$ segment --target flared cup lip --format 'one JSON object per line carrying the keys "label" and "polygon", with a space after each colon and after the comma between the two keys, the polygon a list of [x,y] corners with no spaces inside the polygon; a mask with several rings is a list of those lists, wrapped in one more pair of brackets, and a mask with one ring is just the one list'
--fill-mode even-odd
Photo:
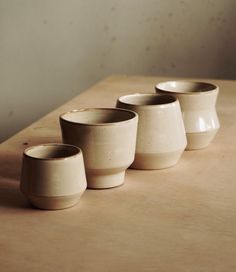
{"label": "flared cup lip", "polygon": [[[122,109],[118,108],[105,108],[99,107],[101,108],[86,108],[76,109],[62,113],[59,117],[60,121],[62,121],[70,123],[75,125],[94,126],[116,126],[122,124],[128,123],[133,121],[133,120],[138,118],[138,114],[135,112],[131,110]],[[96,111],[118,112],[118,111],[125,114],[125,113],[130,115],[130,116],[119,121],[109,122],[82,122],[69,120],[65,118],[67,114],[68,115],[75,114],[81,112],[86,112]]]}
{"label": "flared cup lip", "polygon": [[[191,95],[208,94],[213,92],[217,92],[219,89],[218,85],[208,82],[202,81],[182,80],[169,80],[171,81],[167,81],[161,82],[155,85],[155,88],[156,92],[161,92],[171,94],[180,94]],[[188,84],[192,90],[187,91],[181,90],[181,87],[177,85],[182,85],[184,84]],[[193,90],[195,86],[196,90]],[[175,87],[178,86],[178,88]]]}
{"label": "flared cup lip", "polygon": [[[52,161],[65,160],[76,157],[82,155],[82,150],[78,147],[70,144],[58,143],[46,143],[44,144],[34,145],[27,148],[23,151],[23,155],[28,158],[37,160],[46,161]],[[70,149],[71,153],[64,156],[48,157],[41,156],[32,154],[29,153],[34,152],[36,152],[35,153],[41,149],[45,148],[47,147],[51,147],[60,148],[66,150]]]}
{"label": "flared cup lip", "polygon": [[[147,93],[132,93],[134,94],[129,94],[121,96],[117,99],[117,102],[127,106],[132,106],[142,108],[161,107],[165,107],[169,105],[174,105],[172,104],[178,103],[178,99],[172,95],[171,94],[167,94]],[[137,99],[135,103],[135,99],[139,98],[140,97],[145,97],[147,98],[152,97],[157,99],[158,100],[160,99],[159,103],[158,101],[152,103],[152,102],[145,104],[139,103],[138,104]],[[167,101],[161,101],[164,97],[164,100],[166,97]],[[132,98],[134,99],[132,102]]]}

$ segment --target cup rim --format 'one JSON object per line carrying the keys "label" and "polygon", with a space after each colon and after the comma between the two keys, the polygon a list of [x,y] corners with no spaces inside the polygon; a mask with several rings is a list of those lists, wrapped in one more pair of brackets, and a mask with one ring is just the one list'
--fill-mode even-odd
{"label": "cup rim", "polygon": [[[44,144],[34,145],[27,148],[23,151],[23,155],[31,159],[42,161],[52,161],[65,160],[76,157],[80,155],[82,155],[82,150],[78,147],[70,144],[58,143],[46,143]],[[38,149],[43,147],[59,147],[70,148],[74,150],[75,154],[59,157],[39,157],[28,154],[28,152],[34,149]]]}
{"label": "cup rim", "polygon": [[[118,102],[122,103],[124,105],[131,106],[135,106],[141,108],[161,107],[166,107],[166,106],[174,104],[178,102],[178,99],[174,96],[170,94],[166,94],[148,93],[133,93],[135,94],[130,94],[124,95],[118,98]],[[136,97],[138,96],[143,96],[149,97],[147,96],[158,97],[168,97],[172,99],[174,101],[164,103],[156,104],[146,104],[140,105],[136,103],[132,103],[123,101],[121,100],[131,97]]]}
{"label": "cup rim", "polygon": [[[92,126],[116,126],[122,124],[128,123],[133,121],[133,120],[138,118],[138,114],[135,112],[131,110],[116,108],[82,108],[80,109],[76,109],[62,113],[59,117],[60,121],[62,121],[70,123],[75,125]],[[79,122],[68,120],[63,117],[66,115],[71,114],[79,112],[83,112],[85,111],[114,111],[127,112],[132,114],[132,117],[126,120],[111,122],[104,123],[88,122]]]}
{"label": "cup rim", "polygon": [[[219,88],[218,85],[208,82],[200,81],[182,80],[172,80],[168,81],[160,82],[159,83],[155,85],[155,90],[158,91],[165,93],[172,94],[178,94],[191,95],[208,94],[213,92],[217,92]],[[192,85],[201,85],[207,87],[211,88],[209,89],[203,90],[197,91],[199,90],[193,91],[182,91],[166,89],[166,87],[164,87],[168,84],[182,84],[185,83]]]}

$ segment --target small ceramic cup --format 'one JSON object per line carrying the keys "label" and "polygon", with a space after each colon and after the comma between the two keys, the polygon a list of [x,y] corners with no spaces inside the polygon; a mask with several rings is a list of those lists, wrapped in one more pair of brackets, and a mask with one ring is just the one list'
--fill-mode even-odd
{"label": "small ceramic cup", "polygon": [[75,145],[82,149],[84,156],[86,173],[88,185],[89,188],[100,189],[115,187],[121,185],[124,181],[125,171],[130,166],[134,159],[136,141],[138,117],[135,112],[120,109],[110,108],[91,108],[89,109],[85,109],[75,110],[65,113],[60,116],[60,120],[63,142]]}
{"label": "small ceramic cup", "polygon": [[135,159],[131,167],[137,169],[159,169],[171,167],[178,162],[186,146],[186,138],[179,102],[175,97],[168,95],[146,94],[132,94],[130,95],[126,95],[119,98],[116,105],[119,108],[129,109],[138,113],[139,119],[137,141]]}
{"label": "small ceramic cup", "polygon": [[204,82],[176,81],[170,81],[157,84],[155,87],[157,93],[174,95],[179,100],[183,116],[184,123],[187,137],[187,150],[199,149],[207,147],[214,138],[220,126],[219,121],[217,115],[215,106],[219,89],[216,85]]}
{"label": "small ceramic cup", "polygon": [[85,190],[87,186],[82,151],[78,148],[74,146],[62,144],[44,144],[42,145],[34,146],[26,149],[23,154],[23,160],[22,167],[20,188],[23,193],[31,203],[34,206],[43,209],[49,209],[51,210],[68,208],[76,204]]}

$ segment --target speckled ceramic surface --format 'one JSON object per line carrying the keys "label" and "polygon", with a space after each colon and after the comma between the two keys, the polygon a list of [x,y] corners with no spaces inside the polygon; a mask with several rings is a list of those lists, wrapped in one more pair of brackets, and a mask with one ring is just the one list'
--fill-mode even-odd
{"label": "speckled ceramic surface", "polygon": [[88,187],[90,188],[101,189],[119,186],[124,183],[125,170],[130,166],[134,159],[136,141],[138,117],[135,112],[120,109],[110,108],[106,109],[102,108],[93,108],[89,109],[83,109],[71,111],[61,115],[60,120],[63,142],[75,145],[82,149],[84,156]]}
{"label": "speckled ceramic surface", "polygon": [[81,150],[75,146],[60,144],[45,144],[43,145],[33,146],[24,151],[20,186],[21,190],[32,204],[37,207],[43,209],[62,209],[70,207],[76,204],[85,190],[87,185],[84,166],[83,157]]}
{"label": "speckled ceramic surface", "polygon": [[133,94],[119,97],[116,106],[119,108],[123,108],[132,110],[139,114],[138,132],[136,149],[135,160],[131,167],[138,169],[160,169],[170,167],[176,164],[179,160],[186,146],[186,137],[182,117],[178,100],[174,97],[169,95],[145,94]]}

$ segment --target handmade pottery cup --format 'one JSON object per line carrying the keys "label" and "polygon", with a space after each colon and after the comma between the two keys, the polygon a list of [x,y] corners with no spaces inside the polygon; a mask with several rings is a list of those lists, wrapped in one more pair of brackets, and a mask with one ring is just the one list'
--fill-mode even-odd
{"label": "handmade pottery cup", "polygon": [[33,206],[43,209],[49,209],[51,210],[68,208],[76,204],[85,190],[87,185],[86,180],[82,151],[78,148],[74,146],[61,144],[45,144],[41,145],[30,147],[25,150],[23,154],[23,160],[22,167],[20,188],[23,193],[31,203]]}
{"label": "handmade pottery cup", "polygon": [[121,185],[124,181],[125,171],[130,166],[134,159],[136,141],[138,117],[135,112],[120,109],[110,108],[91,108],[89,109],[84,109],[76,110],[65,113],[60,116],[60,120],[63,142],[75,145],[82,149],[84,156],[86,173],[88,185],[89,188],[100,189],[115,187]]}
{"label": "handmade pottery cup", "polygon": [[176,164],[179,160],[186,146],[186,138],[179,102],[175,97],[168,95],[146,94],[133,94],[120,97],[117,101],[117,108],[129,109],[138,113],[139,118],[136,151],[134,163],[130,167],[137,169],[160,169],[170,167]]}
{"label": "handmade pottery cup", "polygon": [[174,95],[179,100],[183,116],[187,139],[187,150],[206,148],[215,136],[220,126],[215,107],[216,102],[219,89],[216,85],[204,82],[176,81],[169,81],[157,84],[155,87],[157,93],[168,94]]}

